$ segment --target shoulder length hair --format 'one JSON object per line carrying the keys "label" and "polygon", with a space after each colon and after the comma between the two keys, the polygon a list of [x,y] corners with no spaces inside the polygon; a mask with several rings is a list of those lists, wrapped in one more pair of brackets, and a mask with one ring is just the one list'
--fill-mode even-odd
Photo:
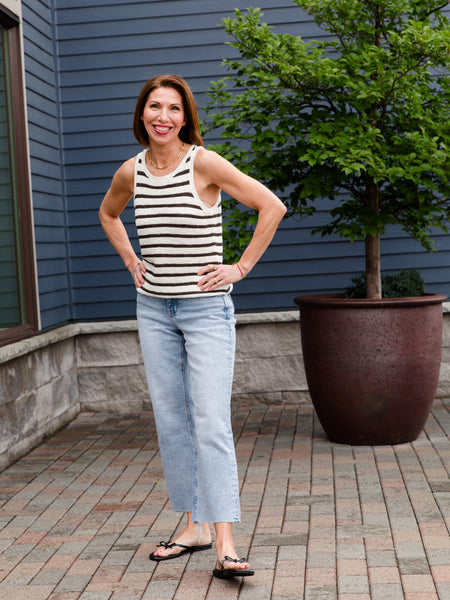
{"label": "shoulder length hair", "polygon": [[148,81],[143,87],[137,100],[133,122],[133,132],[135,137],[140,144],[145,147],[149,147],[149,138],[141,118],[146,103],[149,95],[154,89],[165,87],[172,88],[179,92],[182,98],[184,111],[186,120],[186,124],[181,128],[179,136],[183,142],[196,145],[203,146],[203,140],[200,134],[200,128],[197,107],[191,90],[186,81],[181,77],[177,75],[159,75]]}

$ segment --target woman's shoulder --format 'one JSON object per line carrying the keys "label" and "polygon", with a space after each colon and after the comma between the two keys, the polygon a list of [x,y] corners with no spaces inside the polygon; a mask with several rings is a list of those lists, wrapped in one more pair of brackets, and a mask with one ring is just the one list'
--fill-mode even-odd
{"label": "woman's shoulder", "polygon": [[130,177],[134,179],[134,175],[136,163],[137,160],[139,155],[130,158],[124,162],[122,164],[119,168],[117,172],[121,174],[121,176],[128,178]]}
{"label": "woman's shoulder", "polygon": [[114,176],[114,183],[122,188],[126,188],[133,189],[134,184],[135,168],[137,157],[135,156],[125,161],[120,167],[119,167]]}
{"label": "woman's shoulder", "polygon": [[213,150],[209,150],[201,146],[199,146],[196,153],[195,163],[195,167],[200,171],[210,172],[219,169],[225,165],[223,164],[229,163],[226,160]]}

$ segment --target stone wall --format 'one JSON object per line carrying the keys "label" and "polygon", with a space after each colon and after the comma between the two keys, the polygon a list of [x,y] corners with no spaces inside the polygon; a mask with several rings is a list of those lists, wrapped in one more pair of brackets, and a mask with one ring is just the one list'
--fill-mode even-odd
{"label": "stone wall", "polygon": [[[64,426],[81,411],[136,413],[148,408],[150,404],[135,320],[122,322],[82,323],[70,325],[0,348],[0,470],[15,461],[39,443],[47,435]],[[302,360],[298,311],[238,315],[237,346],[233,392],[233,398],[268,403],[310,403]],[[448,305],[444,305],[443,358],[437,397],[450,397],[450,315]]]}
{"label": "stone wall", "polygon": [[0,471],[25,454],[45,437],[72,420],[81,410],[79,399],[77,369],[74,340],[75,329],[70,326],[1,348],[0,349]]}
{"label": "stone wall", "polygon": [[[86,323],[73,324],[0,348],[0,471],[41,442],[43,438],[69,422],[81,411],[135,413],[149,407],[150,403],[135,321]],[[237,398],[271,403],[309,401],[300,353],[300,337],[297,311],[276,313],[238,316],[236,362],[233,395]]]}
{"label": "stone wall", "polygon": [[[233,392],[235,398],[273,403],[309,401],[301,356],[299,323],[297,311],[282,313],[238,315],[237,334],[237,344]],[[78,370],[79,400],[85,410],[100,411],[137,412],[148,406],[149,402],[145,375],[135,321],[124,323],[88,324],[82,325],[82,334],[76,337],[76,349]]]}

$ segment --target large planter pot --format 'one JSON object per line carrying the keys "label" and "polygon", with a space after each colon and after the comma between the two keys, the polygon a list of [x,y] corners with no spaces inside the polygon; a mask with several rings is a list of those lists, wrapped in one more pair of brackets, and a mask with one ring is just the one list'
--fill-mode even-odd
{"label": "large planter pot", "polygon": [[373,300],[351,300],[341,296],[300,296],[294,299],[300,310],[301,338],[306,375],[312,401],[320,421],[329,439],[335,442],[356,445],[396,444],[415,440],[425,425],[437,388],[441,361],[443,316],[442,303],[448,298],[444,295],[430,294],[421,297]]}

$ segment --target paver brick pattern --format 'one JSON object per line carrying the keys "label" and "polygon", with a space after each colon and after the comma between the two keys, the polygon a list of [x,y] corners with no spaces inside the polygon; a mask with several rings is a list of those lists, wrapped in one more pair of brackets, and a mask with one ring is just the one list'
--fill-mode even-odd
{"label": "paver brick pattern", "polygon": [[448,401],[436,401],[425,429],[416,442],[395,446],[346,446],[328,442],[311,406],[273,406],[233,403],[233,420],[241,485],[242,523],[235,525],[235,541],[242,556],[249,556],[256,577],[224,581],[213,578],[214,550],[193,554],[159,564],[147,558],[160,540],[171,540],[183,527],[185,518],[170,511],[152,412],[136,416],[84,413],[0,475],[0,600],[293,600],[448,600],[450,596],[450,442],[450,414]]}

